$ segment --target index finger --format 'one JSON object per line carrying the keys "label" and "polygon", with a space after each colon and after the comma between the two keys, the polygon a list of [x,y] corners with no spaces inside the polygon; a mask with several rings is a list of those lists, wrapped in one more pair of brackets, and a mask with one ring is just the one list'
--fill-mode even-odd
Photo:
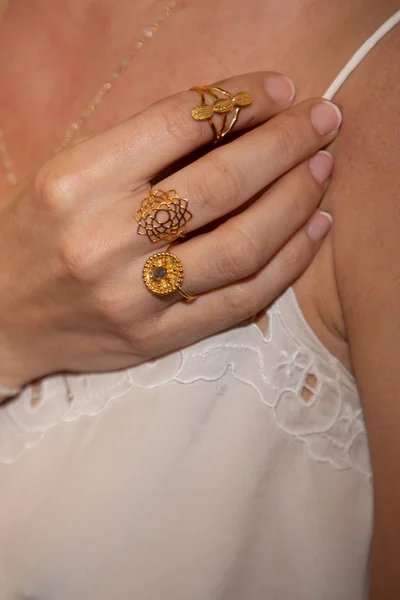
{"label": "index finger", "polygon": [[[213,113],[212,120],[215,130],[207,120],[194,120],[192,113],[193,109],[200,108],[202,103],[201,92],[194,90],[179,93],[154,104],[134,119],[132,126],[143,132],[141,161],[136,163],[138,176],[147,181],[174,162],[215,139],[215,132],[224,130],[223,115]],[[208,89],[222,89],[234,97],[247,91],[252,103],[239,109],[233,131],[238,131],[261,124],[290,106],[295,94],[295,88],[290,79],[277,73],[258,72],[234,77],[211,85]],[[234,114],[227,114],[225,130],[227,130]],[[205,93],[207,104],[210,106],[214,99]],[[220,97],[223,104],[222,94],[215,94]]]}
{"label": "index finger", "polygon": [[[192,110],[201,103],[201,96],[196,90],[187,90],[161,100],[126,121],[67,150],[69,170],[76,163],[77,171],[88,178],[93,187],[99,181],[101,194],[112,189],[137,188],[145,184],[160,172],[180,159],[213,140],[214,134],[209,122],[195,120],[192,115]],[[211,85],[227,91],[233,96],[243,92],[250,94],[252,100],[251,104],[240,109],[233,131],[237,131],[258,125],[281,112],[291,105],[295,94],[295,87],[289,78],[274,72],[258,72],[234,77]],[[212,118],[220,118],[218,114]]]}

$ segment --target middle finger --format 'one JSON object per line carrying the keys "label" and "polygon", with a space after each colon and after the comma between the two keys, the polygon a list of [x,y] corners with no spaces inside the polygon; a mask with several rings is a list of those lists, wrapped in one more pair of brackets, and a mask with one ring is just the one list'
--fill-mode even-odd
{"label": "middle finger", "polygon": [[193,216],[187,224],[186,232],[193,231],[235,210],[286,172],[309,157],[322,147],[330,143],[337,133],[341,120],[341,114],[338,108],[330,102],[316,99],[305,101],[288,111],[275,117],[268,122],[227,145],[219,148],[157,184],[159,190],[175,190],[180,198],[188,199],[188,209]]}

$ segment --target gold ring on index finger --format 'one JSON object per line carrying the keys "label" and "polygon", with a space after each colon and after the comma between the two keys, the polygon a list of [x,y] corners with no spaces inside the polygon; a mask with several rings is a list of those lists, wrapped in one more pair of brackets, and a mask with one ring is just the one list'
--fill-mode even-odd
{"label": "gold ring on index finger", "polygon": [[[213,133],[215,143],[222,139],[231,131],[237,120],[241,109],[252,104],[252,96],[247,92],[240,92],[234,95],[223,89],[218,87],[208,86],[198,86],[190,88],[200,94],[201,104],[192,109],[192,118],[198,121],[208,121]],[[218,128],[214,119],[215,115],[219,115],[223,118]],[[207,104],[206,98],[208,95],[211,99],[211,104]]]}

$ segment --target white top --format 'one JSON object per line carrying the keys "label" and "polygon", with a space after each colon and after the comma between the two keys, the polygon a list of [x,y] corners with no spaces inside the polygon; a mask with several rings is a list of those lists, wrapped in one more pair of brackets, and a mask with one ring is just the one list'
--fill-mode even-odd
{"label": "white top", "polygon": [[[256,325],[241,326],[158,360],[122,372],[88,376],[50,377],[44,381],[41,402],[33,403],[29,389],[14,401],[0,408],[0,600],[363,600],[367,598],[369,549],[372,529],[372,492],[368,445],[359,398],[353,377],[325,348],[306,323],[292,290],[288,290],[267,312],[269,332],[264,336]],[[391,27],[400,20],[400,11],[392,18]]]}

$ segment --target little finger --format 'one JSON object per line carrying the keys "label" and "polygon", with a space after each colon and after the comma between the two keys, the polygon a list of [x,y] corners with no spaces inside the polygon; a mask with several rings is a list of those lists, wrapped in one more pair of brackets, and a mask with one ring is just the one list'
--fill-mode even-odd
{"label": "little finger", "polygon": [[331,216],[323,212],[319,212],[296,234],[274,258],[257,273],[246,279],[200,296],[195,302],[185,305],[181,303],[174,303],[163,316],[162,327],[174,332],[174,347],[177,348],[197,342],[201,338],[206,338],[255,316],[259,311],[268,306],[299,277],[308,266],[319,248],[321,241],[330,230],[332,221]]}

